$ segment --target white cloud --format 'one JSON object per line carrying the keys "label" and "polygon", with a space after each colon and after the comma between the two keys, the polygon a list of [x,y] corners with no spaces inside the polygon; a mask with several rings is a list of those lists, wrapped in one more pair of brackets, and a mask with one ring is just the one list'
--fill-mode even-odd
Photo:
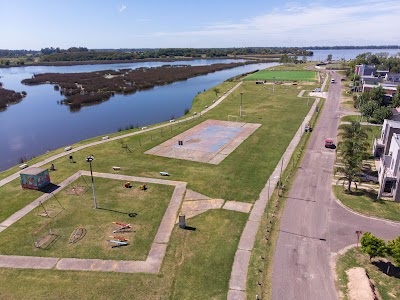
{"label": "white cloud", "polygon": [[120,13],[123,13],[127,8],[127,6],[123,4],[118,8],[118,9]]}
{"label": "white cloud", "polygon": [[[341,5],[332,4],[323,6],[314,2],[300,6],[296,4],[290,3],[279,9],[275,9],[270,12],[236,22],[217,23],[208,25],[197,30],[174,32],[161,31],[153,33],[153,37],[165,37],[170,39],[169,41],[182,46],[189,42],[194,43],[194,41],[210,44],[214,43],[216,47],[221,46],[282,46],[343,45],[398,44],[400,33],[394,23],[400,13],[400,1],[394,0],[379,2],[368,0],[360,0],[351,4]],[[243,45],[238,45],[239,41]],[[190,45],[195,47],[200,45]]]}

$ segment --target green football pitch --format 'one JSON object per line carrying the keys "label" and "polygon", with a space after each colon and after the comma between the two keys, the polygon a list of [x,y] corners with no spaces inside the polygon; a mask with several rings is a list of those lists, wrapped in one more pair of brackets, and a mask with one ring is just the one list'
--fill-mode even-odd
{"label": "green football pitch", "polygon": [[249,80],[250,81],[254,80],[281,81],[316,81],[316,72],[312,71],[277,71],[263,70],[256,73],[250,75],[245,78],[245,80]]}

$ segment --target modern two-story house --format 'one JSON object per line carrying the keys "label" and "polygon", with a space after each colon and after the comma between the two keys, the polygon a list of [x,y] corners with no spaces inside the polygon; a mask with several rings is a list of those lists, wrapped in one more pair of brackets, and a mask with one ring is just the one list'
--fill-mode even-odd
{"label": "modern two-story house", "polygon": [[380,137],[375,139],[374,143],[373,152],[374,157],[380,157],[383,155],[388,155],[391,141],[391,139],[394,133],[400,134],[400,122],[385,119],[382,128]]}

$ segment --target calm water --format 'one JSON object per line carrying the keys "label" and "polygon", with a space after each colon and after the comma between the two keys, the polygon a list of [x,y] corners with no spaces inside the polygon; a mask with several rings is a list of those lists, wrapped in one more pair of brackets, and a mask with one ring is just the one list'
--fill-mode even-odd
{"label": "calm water", "polygon": [[332,59],[335,60],[339,60],[344,59],[346,60],[355,59],[357,55],[368,52],[375,53],[373,54],[385,52],[392,56],[398,54],[396,53],[400,53],[400,49],[340,49],[338,50],[310,50],[313,51],[314,55],[308,58],[309,61],[322,61],[326,60],[329,54],[332,54]]}
{"label": "calm water", "polygon": [[63,99],[61,95],[53,89],[52,85],[27,86],[20,83],[22,79],[29,78],[36,73],[59,72],[57,73],[89,72],[99,70],[126,68],[153,67],[168,64],[181,64],[200,65],[231,62],[234,60],[195,60],[193,61],[168,63],[162,62],[154,62],[104,65],[89,65],[58,67],[48,67],[38,66],[19,68],[0,69],[0,80],[6,88],[18,91],[26,91],[28,96],[18,104],[9,106],[6,111],[0,113],[0,170],[4,170],[19,163],[19,158],[23,156],[29,159],[33,156],[95,136],[116,132],[118,128],[133,125],[143,126],[168,120],[172,117],[178,118],[182,116],[186,108],[191,108],[193,98],[197,93],[214,86],[229,78],[243,73],[276,65],[275,63],[249,65],[221,71],[164,86],[156,87],[154,89],[138,92],[132,95],[116,95],[106,102],[92,106],[84,107],[78,112],[71,112],[67,106],[59,105],[57,101]]}

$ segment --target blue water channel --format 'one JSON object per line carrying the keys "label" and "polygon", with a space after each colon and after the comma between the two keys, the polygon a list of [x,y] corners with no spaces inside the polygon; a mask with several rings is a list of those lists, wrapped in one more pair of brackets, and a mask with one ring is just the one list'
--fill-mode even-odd
{"label": "blue water channel", "polygon": [[0,170],[4,170],[19,163],[21,157],[29,158],[42,154],[47,151],[71,144],[94,136],[108,134],[131,125],[136,126],[143,126],[183,116],[186,108],[191,108],[192,102],[197,93],[209,89],[229,78],[243,73],[276,65],[276,63],[254,64],[216,72],[144,91],[129,95],[116,95],[107,101],[96,105],[84,107],[78,112],[70,112],[69,107],[56,103],[64,98],[49,84],[33,86],[28,86],[21,84],[21,79],[30,78],[35,74],[52,72],[59,73],[90,72],[101,70],[146,67],[154,67],[169,64],[182,64],[199,65],[234,62],[239,60],[201,60],[171,62],[153,62],[101,65],[62,66],[58,67],[44,66],[36,66],[0,69],[0,81],[6,89],[11,89],[18,92],[27,91],[27,97],[17,104],[9,106],[6,111],[0,112]]}

